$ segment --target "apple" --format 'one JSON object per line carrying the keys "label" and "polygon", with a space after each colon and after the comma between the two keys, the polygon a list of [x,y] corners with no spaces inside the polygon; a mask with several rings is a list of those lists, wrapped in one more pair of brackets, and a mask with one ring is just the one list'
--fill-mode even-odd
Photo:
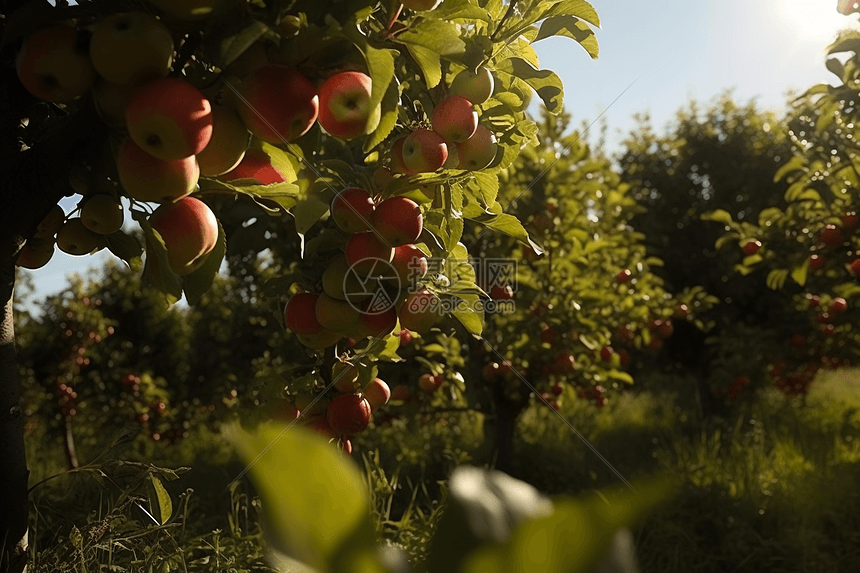
{"label": "apple", "polygon": [[484,67],[480,67],[474,72],[468,70],[464,70],[457,74],[452,83],[448,92],[449,96],[457,96],[465,98],[475,105],[481,104],[485,101],[492,95],[494,88],[494,79],[490,70]]}
{"label": "apple", "polygon": [[213,129],[212,107],[207,99],[198,89],[187,82],[176,78],[161,78],[148,83],[137,90],[131,98],[125,112],[126,123],[131,139],[149,154],[164,160],[177,160],[200,153],[206,146],[211,138]]}
{"label": "apple", "polygon": [[414,332],[425,333],[438,323],[442,316],[441,304],[436,295],[423,288],[409,294],[398,310],[398,315],[401,327]]}
{"label": "apple", "polygon": [[396,326],[398,317],[395,309],[392,307],[382,311],[370,312],[366,309],[361,313],[359,325],[359,338],[364,338],[369,336],[375,338],[383,338],[392,333]]}
{"label": "apple", "polygon": [[410,400],[412,396],[410,388],[405,385],[401,384],[395,386],[392,390],[391,396],[391,400],[393,400],[405,402]]}
{"label": "apple", "polygon": [[495,285],[490,289],[489,296],[494,300],[510,300],[514,298],[514,291],[510,285]]}
{"label": "apple", "polygon": [[315,310],[318,322],[328,330],[339,333],[349,333],[356,327],[360,317],[359,311],[347,301],[334,298],[322,292],[318,297],[315,306]]}
{"label": "apple", "polygon": [[304,427],[315,434],[329,441],[338,439],[338,434],[332,429],[325,416],[320,415],[310,419]]}
{"label": "apple", "polygon": [[[350,266],[343,255],[337,255],[331,260],[323,273],[322,280],[322,287],[324,292],[329,296],[335,299],[342,300],[354,300],[365,293],[365,285],[362,284],[358,276],[350,270]],[[372,294],[368,292],[368,297]]]}
{"label": "apple", "polygon": [[124,218],[124,209],[122,204],[117,198],[112,195],[104,194],[97,194],[89,197],[81,209],[80,217],[85,227],[94,232],[104,235],[112,234],[119,230],[122,226]]}
{"label": "apple", "polygon": [[860,11],[860,3],[856,0],[838,0],[837,9],[838,12],[843,15],[849,15],[854,12]]}
{"label": "apple", "polygon": [[289,299],[285,307],[284,314],[284,322],[287,328],[296,334],[305,335],[313,335],[321,333],[324,329],[317,319],[316,310],[316,303],[319,295],[311,293],[302,292],[294,295]]}
{"label": "apple", "polygon": [[606,362],[611,362],[612,358],[615,353],[614,349],[610,346],[604,346],[600,351],[600,355],[602,360]]}
{"label": "apple", "polygon": [[405,163],[403,159],[403,148],[405,141],[408,136],[402,137],[394,141],[389,153],[390,162],[389,167],[393,173],[398,174],[414,175],[416,171],[409,168]]}
{"label": "apple", "polygon": [[149,3],[153,5],[171,19],[183,21],[190,21],[209,18],[217,11],[226,4],[225,0],[149,0]]}
{"label": "apple", "polygon": [[246,151],[244,157],[236,167],[230,171],[218,177],[220,180],[241,182],[243,180],[250,180],[251,183],[255,183],[263,185],[285,182],[284,174],[272,165],[270,157],[262,150],[256,147],[252,147]]}
{"label": "apple", "polygon": [[364,388],[362,393],[370,405],[372,411],[388,403],[392,395],[392,393],[387,383],[379,378],[373,378]]}
{"label": "apple", "polygon": [[688,305],[683,303],[679,303],[675,308],[673,312],[673,316],[678,319],[686,318],[690,314],[690,310]]}
{"label": "apple", "polygon": [[461,143],[456,143],[457,152],[460,159],[459,168],[466,170],[480,170],[486,168],[495,159],[497,151],[497,147],[495,135],[482,125],[479,125],[471,138]]}
{"label": "apple", "polygon": [[215,247],[219,233],[218,222],[212,210],[202,201],[193,197],[183,197],[175,202],[162,204],[154,211],[149,220],[152,229],[158,232],[166,245],[168,263],[175,274],[182,276],[189,274],[201,266]]}
{"label": "apple", "polygon": [[408,346],[413,341],[413,336],[411,332],[407,329],[403,328],[400,332],[400,347]]}
{"label": "apple", "polygon": [[44,239],[53,238],[62,226],[65,221],[65,211],[58,205],[54,205],[39,224],[33,238],[38,239]]}
{"label": "apple", "polygon": [[616,281],[623,284],[629,281],[632,277],[632,272],[628,269],[624,269],[616,275]]}
{"label": "apple", "polygon": [[34,238],[28,240],[20,251],[16,261],[16,265],[23,268],[32,269],[37,269],[46,265],[51,259],[55,251],[55,241],[53,237],[45,238]]}
{"label": "apple", "polygon": [[829,308],[829,313],[832,315],[844,313],[848,308],[848,304],[846,300],[842,297],[838,297],[833,299]]}
{"label": "apple", "polygon": [[24,87],[34,96],[45,101],[60,103],[69,102],[86,94],[95,82],[96,73],[87,54],[78,51],[78,35],[76,29],[70,26],[60,24],[47,27],[32,33],[25,38],[16,59],[16,69],[18,77]]}
{"label": "apple", "polygon": [[485,365],[482,369],[482,377],[487,381],[493,381],[499,378],[500,374],[499,370],[500,366],[497,362],[492,362]]}
{"label": "apple", "polygon": [[409,244],[395,247],[394,254],[391,264],[395,271],[401,287],[415,283],[426,276],[429,267],[427,259],[423,252],[414,245]]}
{"label": "apple", "polygon": [[255,136],[269,143],[277,144],[294,141],[307,132],[317,119],[319,102],[315,86],[297,70],[290,67],[272,64],[257,68],[244,79],[240,88],[241,102],[236,107],[247,129]]}
{"label": "apple", "polygon": [[817,271],[823,269],[825,265],[824,259],[820,255],[814,254],[809,257],[809,269],[813,271]]}
{"label": "apple", "polygon": [[103,120],[118,127],[125,126],[125,111],[129,102],[139,86],[110,83],[104,80],[97,83],[93,89],[92,95],[97,108]]}
{"label": "apple", "polygon": [[424,11],[431,10],[435,8],[440,4],[441,0],[407,0],[402,2],[403,6],[411,10],[416,11]]}
{"label": "apple", "polygon": [[84,255],[88,254],[107,245],[103,236],[92,231],[85,226],[80,218],[73,218],[66,221],[57,233],[57,247],[61,250],[72,255]]}
{"label": "apple", "polygon": [[762,246],[760,241],[756,240],[750,240],[745,243],[742,247],[743,253],[747,256],[751,256],[757,254]]}
{"label": "apple", "polygon": [[441,377],[434,376],[426,372],[419,377],[418,385],[421,390],[428,393],[434,392],[441,386],[443,381]]}
{"label": "apple", "polygon": [[434,131],[446,142],[461,143],[472,137],[478,127],[478,115],[472,103],[466,98],[459,96],[449,96],[444,99],[435,107],[431,116],[431,124]]}
{"label": "apple", "polygon": [[[344,250],[346,261],[355,273],[361,276],[367,276],[375,272],[385,272],[389,267],[388,263],[393,260],[394,249],[380,240],[373,232],[358,233],[350,236],[346,243]],[[381,261],[386,264],[377,264]]]}
{"label": "apple", "polygon": [[422,128],[414,131],[403,140],[401,154],[404,165],[415,173],[432,172],[440,169],[447,159],[448,153],[446,142],[436,133],[428,129]]}
{"label": "apple", "polygon": [[366,190],[359,188],[348,188],[339,192],[332,201],[330,209],[332,218],[340,229],[351,234],[369,231],[375,207],[372,197]]}
{"label": "apple", "polygon": [[340,334],[324,329],[316,334],[297,334],[297,338],[301,344],[308,348],[315,350],[324,350],[332,346],[344,337]]}
{"label": "apple", "polygon": [[543,322],[540,326],[540,339],[542,343],[550,344],[551,345],[555,343],[557,336],[556,330],[551,326]]}
{"label": "apple", "polygon": [[844,242],[844,237],[840,229],[834,225],[828,223],[821,233],[821,241],[826,246],[832,248],[842,245]]}
{"label": "apple", "polygon": [[93,67],[106,81],[117,84],[131,85],[166,76],[170,70],[173,59],[174,47],[173,37],[169,29],[155,17],[144,12],[134,11],[105,16],[96,26],[90,40],[89,52]]}
{"label": "apple", "polygon": [[196,188],[199,177],[199,166],[194,155],[175,161],[165,161],[152,156],[138,146],[130,139],[126,139],[120,148],[117,158],[117,168],[120,182],[128,195],[136,200],[158,202],[176,200],[189,194]]}
{"label": "apple", "polygon": [[331,428],[338,434],[352,435],[361,432],[367,428],[371,418],[371,405],[364,396],[356,394],[342,394],[335,397],[328,406],[326,413],[326,419]]}
{"label": "apple", "polygon": [[330,76],[319,88],[319,124],[332,136],[345,140],[351,140],[363,134],[373,111],[370,106],[370,99],[372,84],[371,77],[359,71],[343,71]]}
{"label": "apple", "polygon": [[359,377],[359,373],[358,369],[355,365],[345,362],[337,361],[332,368],[332,383],[335,389],[342,393],[355,393],[355,385],[358,381]]}
{"label": "apple", "polygon": [[856,259],[850,263],[850,272],[855,276],[860,276],[860,259]]}
{"label": "apple", "polygon": [[215,177],[229,173],[237,167],[244,157],[250,141],[250,135],[238,114],[232,108],[216,105],[212,108],[213,127],[211,137],[205,148],[197,154],[196,153],[201,175]]}
{"label": "apple", "polygon": [[558,374],[569,374],[575,371],[576,365],[575,360],[572,354],[568,352],[563,351],[558,353],[555,358],[555,369]]}
{"label": "apple", "polygon": [[419,204],[406,197],[399,196],[387,199],[380,203],[373,213],[372,223],[376,234],[391,247],[397,247],[413,243],[417,241],[423,229],[423,218]]}

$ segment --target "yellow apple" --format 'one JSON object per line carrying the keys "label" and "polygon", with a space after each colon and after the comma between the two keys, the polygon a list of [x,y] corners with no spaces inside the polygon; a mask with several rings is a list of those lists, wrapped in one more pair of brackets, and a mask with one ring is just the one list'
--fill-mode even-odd
{"label": "yellow apple", "polygon": [[187,195],[195,189],[199,178],[199,167],[194,155],[175,161],[165,161],[152,156],[140,148],[131,139],[126,139],[120,148],[117,160],[117,166],[120,182],[128,195],[134,199],[159,202],[172,201]]}
{"label": "yellow apple", "polygon": [[122,203],[112,195],[104,194],[96,194],[89,198],[82,207],[80,217],[85,227],[94,232],[105,235],[114,233],[119,230],[122,226],[124,218],[124,211]]}
{"label": "yellow apple", "polygon": [[205,148],[197,154],[197,158],[201,175],[213,177],[225,174],[231,171],[241,162],[244,157],[250,141],[250,135],[238,114],[231,108],[216,105],[212,107],[213,115],[213,130],[211,139]]}
{"label": "yellow apple", "polygon": [[77,49],[77,32],[73,27],[60,24],[44,28],[33,33],[26,37],[16,59],[16,71],[21,82],[30,93],[42,100],[60,103],[72,101],[87,93],[95,81],[96,74],[88,56]]}
{"label": "yellow apple", "polygon": [[174,273],[181,276],[189,274],[201,266],[214,248],[218,237],[218,224],[215,215],[205,203],[193,197],[184,197],[175,202],[162,204],[150,217],[149,222],[153,229],[159,233],[165,244],[169,264]]}
{"label": "yellow apple", "polygon": [[174,44],[170,30],[155,17],[143,12],[136,11],[110,15],[101,20],[96,27],[90,40],[90,57],[94,68],[106,81],[118,84],[136,84],[168,75],[173,60]]}

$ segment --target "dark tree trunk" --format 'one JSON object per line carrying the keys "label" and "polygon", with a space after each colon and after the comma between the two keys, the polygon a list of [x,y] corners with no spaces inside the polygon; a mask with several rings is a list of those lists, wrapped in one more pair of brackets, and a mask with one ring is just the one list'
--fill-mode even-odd
{"label": "dark tree trunk", "polygon": [[[510,474],[514,471],[514,445],[517,421],[528,402],[528,397],[506,396],[504,390],[504,382],[491,383],[492,403],[491,412],[487,413],[484,424],[485,439],[489,442],[491,460],[494,464],[495,469]],[[527,389],[523,387],[519,392],[527,394]]]}

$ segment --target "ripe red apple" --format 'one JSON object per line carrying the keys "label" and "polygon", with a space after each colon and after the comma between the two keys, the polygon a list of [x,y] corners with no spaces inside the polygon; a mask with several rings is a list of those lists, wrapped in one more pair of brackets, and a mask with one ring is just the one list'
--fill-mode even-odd
{"label": "ripe red apple", "polygon": [[246,151],[244,157],[236,167],[225,174],[218,177],[222,181],[241,182],[246,179],[251,183],[266,185],[277,183],[285,182],[284,175],[273,166],[270,158],[265,152],[258,148],[252,147]]}
{"label": "ripe red apple", "polygon": [[340,394],[331,401],[326,412],[326,420],[330,426],[337,434],[346,435],[351,435],[362,432],[369,424],[371,417],[371,405],[364,396],[355,394]]}
{"label": "ripe red apple", "polygon": [[632,277],[632,272],[628,269],[624,269],[618,273],[616,277],[616,281],[623,284],[629,281]]}
{"label": "ripe red apple", "polygon": [[242,99],[238,106],[238,111],[247,128],[252,134],[266,142],[277,144],[296,140],[310,129],[317,119],[319,102],[315,86],[295,68],[271,64],[256,69],[245,78],[240,89]]}
{"label": "ripe red apple", "polygon": [[359,338],[367,337],[384,338],[393,332],[397,324],[397,315],[396,310],[392,307],[380,312],[373,312],[365,311],[360,316],[359,327]]}
{"label": "ripe red apple", "polygon": [[817,271],[823,269],[825,265],[824,259],[820,255],[814,254],[809,257],[809,269],[813,271]]}
{"label": "ripe red apple", "polygon": [[357,233],[369,231],[375,207],[372,197],[366,190],[359,188],[348,188],[339,192],[332,201],[330,209],[332,218],[340,229],[348,233]]}
{"label": "ripe red apple", "polygon": [[394,141],[389,152],[389,156],[390,160],[389,167],[393,173],[398,174],[414,175],[416,172],[408,167],[403,160],[403,148],[407,135]]}
{"label": "ripe red apple", "polygon": [[689,306],[683,303],[679,303],[675,308],[673,312],[673,316],[679,319],[686,318],[690,313]]}
{"label": "ripe red apple", "polygon": [[674,331],[674,328],[671,320],[657,319],[650,322],[649,328],[658,336],[664,339],[671,337]]}
{"label": "ripe red apple", "polygon": [[402,327],[414,332],[425,333],[438,323],[442,316],[441,304],[436,295],[423,288],[408,295],[398,311],[398,316]]}
{"label": "ripe red apple", "polygon": [[408,386],[401,384],[396,386],[392,389],[391,400],[401,401],[405,402],[411,400],[411,392]]}
{"label": "ripe red apple", "polygon": [[294,295],[289,299],[285,307],[284,314],[284,321],[287,328],[296,334],[307,335],[312,335],[320,333],[324,330],[317,319],[316,310],[316,303],[319,295],[311,293],[302,292]]}
{"label": "ripe red apple", "polygon": [[514,298],[514,291],[510,285],[495,285],[490,289],[489,296],[494,300],[510,300]]}
{"label": "ripe red apple", "polygon": [[850,272],[855,276],[860,276],[860,259],[856,259],[850,263]]}
{"label": "ripe red apple", "polygon": [[434,392],[441,386],[443,381],[441,377],[438,377],[428,373],[424,373],[419,378],[418,385],[421,390],[428,393]]}
{"label": "ripe red apple", "polygon": [[372,411],[388,403],[392,393],[388,385],[384,381],[379,378],[373,378],[364,388],[362,393],[370,405]]}
{"label": "ripe red apple", "polygon": [[757,240],[750,240],[745,243],[742,247],[742,251],[746,256],[750,256],[754,255],[758,253],[761,247],[761,242]]}
{"label": "ripe red apple", "polygon": [[315,434],[327,440],[339,439],[338,433],[333,429],[331,427],[325,416],[319,414],[319,416],[311,418],[304,427]]}
{"label": "ripe red apple", "polygon": [[16,261],[16,265],[23,268],[32,269],[37,269],[46,265],[51,259],[55,251],[55,241],[53,237],[43,238],[34,238],[28,240],[19,253]]}
{"label": "ripe red apple", "polygon": [[149,220],[151,227],[160,234],[165,244],[169,264],[174,273],[181,276],[189,274],[204,264],[209,254],[215,247],[219,235],[218,222],[212,210],[202,201],[193,197],[183,197],[175,202],[163,204],[154,211]]}
{"label": "ripe red apple", "polygon": [[175,161],[201,152],[211,139],[213,127],[213,118],[211,105],[204,95],[188,82],[175,78],[161,78],[148,83],[137,90],[131,98],[125,112],[126,123],[131,139],[149,154],[167,161]]}
{"label": "ripe red apple", "polygon": [[105,246],[106,246],[105,237],[86,228],[80,218],[73,218],[66,221],[57,233],[57,247],[61,250],[72,255],[85,255]]}
{"label": "ripe red apple", "polygon": [[119,149],[117,160],[117,167],[120,181],[125,191],[130,197],[143,201],[171,201],[186,196],[195,189],[199,178],[199,166],[194,155],[175,161],[167,161],[156,158],[143,150],[130,139],[126,139]]}
{"label": "ripe red apple", "polygon": [[541,323],[540,328],[540,339],[542,343],[552,344],[556,341],[557,335],[556,331],[553,327],[545,323]]}
{"label": "ripe red apple", "polygon": [[842,297],[838,297],[833,299],[829,308],[829,313],[832,315],[844,313],[848,308],[848,304],[846,300]]}
{"label": "ripe red apple", "polygon": [[403,328],[400,332],[400,347],[407,346],[412,342],[413,338],[412,333],[407,329]]}
{"label": "ripe red apple", "polygon": [[347,241],[344,250],[347,263],[358,275],[367,276],[376,272],[384,272],[390,269],[389,264],[393,260],[394,249],[380,240],[372,231],[351,235]]}
{"label": "ripe red apple", "polygon": [[404,139],[401,152],[403,162],[408,169],[418,173],[435,171],[441,168],[447,159],[448,153],[446,142],[437,134],[429,129],[421,128],[414,131]]}
{"label": "ripe red apple", "polygon": [[357,309],[348,302],[331,297],[323,292],[318,296],[315,308],[318,322],[325,328],[334,332],[345,334],[350,333],[357,325],[360,319],[360,315]]}
{"label": "ripe red apple", "polygon": [[570,374],[575,370],[576,366],[574,357],[571,353],[562,351],[557,354],[555,360],[555,370],[560,374]]}
{"label": "ripe red apple", "polygon": [[124,209],[122,204],[118,199],[111,195],[105,194],[97,194],[88,198],[86,202],[81,209],[81,220],[85,227],[94,232],[104,235],[113,233],[119,230],[122,226],[124,218]]}
{"label": "ripe red apple", "polygon": [[171,32],[161,21],[149,14],[139,11],[114,14],[104,17],[97,25],[90,40],[89,53],[94,69],[106,80],[111,83],[130,85],[166,76],[170,69],[173,60],[174,44]]}
{"label": "ripe red apple", "polygon": [[250,141],[250,135],[240,117],[232,108],[217,105],[212,107],[213,128],[211,137],[205,148],[197,154],[201,175],[212,177],[223,175],[229,173],[237,167],[244,157]]}
{"label": "ripe red apple", "polygon": [[832,248],[842,245],[844,242],[844,237],[840,229],[834,225],[830,224],[825,226],[821,233],[821,241],[826,246]]}
{"label": "ripe red apple", "polygon": [[359,71],[344,71],[329,77],[321,86],[319,90],[319,123],[328,133],[340,139],[350,140],[362,135],[374,110],[370,106],[370,98],[372,86],[371,77]]}
{"label": "ripe red apple", "polygon": [[373,212],[372,225],[377,235],[391,247],[397,247],[413,243],[418,240],[423,228],[423,217],[419,205],[408,198],[399,196],[387,199],[380,203]]}
{"label": "ripe red apple", "polygon": [[25,38],[16,60],[16,69],[18,77],[24,87],[34,96],[45,101],[61,103],[68,102],[80,97],[89,91],[96,79],[96,73],[87,54],[78,51],[78,33],[73,27],[60,24],[47,27],[32,33]]}
{"label": "ripe red apple", "polygon": [[401,287],[405,287],[415,283],[426,276],[429,267],[427,259],[423,252],[414,245],[409,244],[395,247],[394,254],[391,264],[395,271]]}
{"label": "ripe red apple", "polygon": [[455,143],[460,160],[459,165],[459,169],[468,170],[480,170],[486,168],[495,159],[497,151],[497,145],[495,135],[482,125],[479,124],[474,134],[467,140],[461,143]]}
{"label": "ripe red apple", "polygon": [[494,89],[494,79],[490,70],[484,67],[479,67],[476,72],[465,70],[457,74],[454,79],[449,90],[449,96],[458,96],[466,98],[473,104],[477,105],[482,103],[488,99],[492,94]]}
{"label": "ripe red apple", "polygon": [[478,127],[478,115],[473,105],[468,99],[458,96],[449,96],[442,100],[435,108],[431,116],[432,129],[446,142],[460,143],[472,137]]}
{"label": "ripe red apple", "polygon": [[606,362],[611,362],[612,358],[615,353],[614,349],[610,346],[604,346],[600,351],[600,355],[602,360]]}

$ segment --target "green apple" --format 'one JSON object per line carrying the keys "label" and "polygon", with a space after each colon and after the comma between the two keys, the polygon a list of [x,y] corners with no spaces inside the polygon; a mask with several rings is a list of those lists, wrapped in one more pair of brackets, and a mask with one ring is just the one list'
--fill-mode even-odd
{"label": "green apple", "polygon": [[477,105],[482,103],[488,99],[492,94],[494,89],[494,79],[490,70],[485,67],[480,67],[474,72],[465,69],[456,75],[449,89],[449,96],[457,96],[466,98],[473,104]]}
{"label": "green apple", "polygon": [[323,293],[318,296],[315,306],[315,310],[318,322],[326,329],[335,332],[345,334],[351,332],[355,328],[359,321],[360,317],[358,310],[347,301],[338,299]]}
{"label": "green apple", "polygon": [[58,205],[54,205],[48,213],[39,224],[33,238],[38,239],[52,239],[63,225],[65,221],[65,213],[62,207]]}
{"label": "green apple", "polygon": [[37,269],[46,265],[51,259],[55,251],[55,242],[53,237],[45,238],[34,238],[28,240],[19,253],[16,261],[16,265],[23,268],[32,269]]}
{"label": "green apple", "polygon": [[331,215],[338,227],[348,233],[356,233],[369,231],[375,207],[372,197],[366,190],[358,188],[348,188],[339,192],[332,201],[330,209]]}
{"label": "green apple", "polygon": [[132,85],[166,76],[170,70],[173,58],[174,48],[173,38],[169,29],[155,17],[144,12],[137,11],[108,15],[97,24],[90,41],[90,57],[94,68],[106,81],[117,84]]}

